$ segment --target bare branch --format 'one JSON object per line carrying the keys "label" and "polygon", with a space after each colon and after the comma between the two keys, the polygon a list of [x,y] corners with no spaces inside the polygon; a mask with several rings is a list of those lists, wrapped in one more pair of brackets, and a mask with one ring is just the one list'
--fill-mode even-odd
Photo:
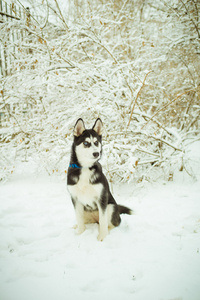
{"label": "bare branch", "polygon": [[127,130],[130,124],[132,118],[133,112],[139,96],[140,95],[142,90],[145,85],[145,83],[147,76],[153,71],[149,71],[145,76],[145,77],[141,86],[140,89],[137,94],[134,102],[133,105],[130,116],[129,121],[127,125],[126,131]]}
{"label": "bare branch", "polygon": [[142,128],[143,130],[144,126],[145,128],[147,124],[154,119],[154,117],[160,113],[162,111],[172,104],[172,103],[176,101],[181,97],[186,94],[192,91],[196,90],[197,89],[192,89],[187,91],[186,91],[182,93],[176,97],[168,103],[165,105],[154,114],[147,122]]}

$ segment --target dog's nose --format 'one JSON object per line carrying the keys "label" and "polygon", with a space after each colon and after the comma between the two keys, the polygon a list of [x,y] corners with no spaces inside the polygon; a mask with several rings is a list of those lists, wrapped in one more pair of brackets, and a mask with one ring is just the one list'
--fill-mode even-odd
{"label": "dog's nose", "polygon": [[99,156],[99,152],[94,152],[93,154],[94,158],[97,158]]}

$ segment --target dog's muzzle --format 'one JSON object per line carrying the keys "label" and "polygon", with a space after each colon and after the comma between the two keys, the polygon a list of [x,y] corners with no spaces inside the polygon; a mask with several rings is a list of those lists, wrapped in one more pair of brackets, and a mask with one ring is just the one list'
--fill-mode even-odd
{"label": "dog's muzzle", "polygon": [[99,154],[99,152],[94,152],[93,155],[94,158],[98,158]]}

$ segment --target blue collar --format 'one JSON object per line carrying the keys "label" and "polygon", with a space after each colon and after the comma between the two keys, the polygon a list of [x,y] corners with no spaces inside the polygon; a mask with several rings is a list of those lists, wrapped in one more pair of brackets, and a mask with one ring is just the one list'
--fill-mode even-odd
{"label": "blue collar", "polygon": [[69,166],[70,168],[74,168],[81,169],[83,167],[81,167],[76,164],[70,164]]}

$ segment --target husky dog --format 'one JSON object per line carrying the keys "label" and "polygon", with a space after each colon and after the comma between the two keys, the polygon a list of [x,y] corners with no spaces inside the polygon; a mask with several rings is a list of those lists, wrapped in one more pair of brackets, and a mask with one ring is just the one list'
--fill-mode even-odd
{"label": "husky dog", "polygon": [[99,223],[99,231],[98,240],[102,242],[108,233],[108,230],[113,228],[119,225],[121,221],[120,214],[124,213],[127,214],[132,214],[132,210],[124,206],[118,205],[112,195],[109,188],[108,182],[102,171],[102,167],[98,161],[101,157],[102,151],[102,122],[100,118],[97,119],[92,129],[86,129],[83,121],[80,117],[77,121],[74,128],[74,141],[72,147],[71,158],[67,176],[67,186],[75,209],[78,233],[81,234],[86,229],[85,224],[92,223]]}

